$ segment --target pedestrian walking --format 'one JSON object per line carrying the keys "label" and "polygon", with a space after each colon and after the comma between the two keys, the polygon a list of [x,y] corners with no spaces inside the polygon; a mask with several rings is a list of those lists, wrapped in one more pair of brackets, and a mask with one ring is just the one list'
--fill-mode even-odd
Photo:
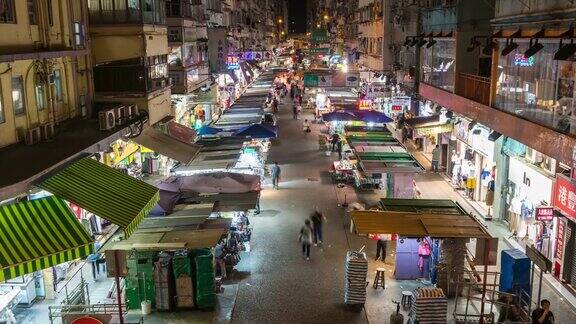
{"label": "pedestrian walking", "polygon": [[534,310],[531,315],[533,324],[553,324],[555,321],[553,313],[550,310],[550,301],[546,299],[542,299],[540,303],[540,307]]}
{"label": "pedestrian walking", "polygon": [[281,170],[278,164],[278,162],[274,162],[274,163],[271,168],[271,171],[272,181],[274,189],[278,190],[279,188],[279,182],[281,174]]}
{"label": "pedestrian walking", "polygon": [[94,246],[94,253],[90,254],[87,258],[87,261],[89,261],[91,265],[93,278],[94,282],[96,281],[100,273],[100,265],[99,267],[101,256],[100,258],[100,253],[97,251],[100,249],[101,245],[98,241],[95,241]]}
{"label": "pedestrian walking", "polygon": [[317,246],[318,244],[322,244],[322,229],[325,218],[324,214],[317,209],[316,207],[310,218],[312,222],[313,228],[313,233],[314,245]]}
{"label": "pedestrian walking", "polygon": [[339,142],[338,140],[337,146],[337,150],[339,158],[339,160],[342,160],[342,153],[343,145],[341,139]]}
{"label": "pedestrian walking", "polygon": [[380,234],[378,236],[376,253],[376,257],[375,259],[376,261],[380,259],[383,261],[381,262],[385,262],[386,256],[386,242],[384,238],[384,235]]}
{"label": "pedestrian walking", "polygon": [[305,134],[306,135],[311,132],[310,125],[309,121],[306,118],[303,123],[303,130]]}
{"label": "pedestrian walking", "polygon": [[432,151],[432,171],[437,173],[439,169],[440,151],[439,145],[436,145],[434,149]]}
{"label": "pedestrian walking", "polygon": [[224,244],[222,240],[220,240],[217,245],[216,245],[214,254],[215,258],[216,264],[219,268],[220,274],[223,279],[227,277],[226,267],[225,262]]}
{"label": "pedestrian walking", "polygon": [[311,224],[310,220],[305,220],[305,224],[302,227],[300,231],[299,242],[300,242],[302,246],[302,250],[303,256],[307,259],[305,260],[310,260],[310,250],[312,242],[312,231]]}
{"label": "pedestrian walking", "polygon": [[296,103],[294,103],[293,108],[293,118],[295,121],[298,117],[298,108]]}
{"label": "pedestrian walking", "polygon": [[333,133],[331,140],[332,148],[332,152],[334,152],[337,144],[340,140],[340,138],[338,134],[336,132],[334,135]]}

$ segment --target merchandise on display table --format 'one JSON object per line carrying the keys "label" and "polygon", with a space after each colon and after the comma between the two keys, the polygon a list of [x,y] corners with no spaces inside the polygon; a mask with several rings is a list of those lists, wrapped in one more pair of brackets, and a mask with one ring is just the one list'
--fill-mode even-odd
{"label": "merchandise on display table", "polygon": [[367,276],[368,268],[368,264],[365,253],[360,251],[348,251],[346,258],[345,300],[345,304],[364,304],[366,299]]}
{"label": "merchandise on display table", "polygon": [[413,292],[412,310],[413,318],[417,323],[422,324],[447,323],[447,299],[441,288],[418,288]]}

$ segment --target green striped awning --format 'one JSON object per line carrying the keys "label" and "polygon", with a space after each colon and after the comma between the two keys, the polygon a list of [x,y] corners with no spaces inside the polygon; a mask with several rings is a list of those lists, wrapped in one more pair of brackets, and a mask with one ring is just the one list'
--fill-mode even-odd
{"label": "green striped awning", "polygon": [[144,182],[131,177],[120,171],[109,167],[91,158],[87,157],[75,162],[39,183],[38,186],[87,210],[123,228],[126,239],[135,230],[141,221],[155,205],[159,200],[159,194],[158,189]]}
{"label": "green striped awning", "polygon": [[0,282],[29,273],[51,267],[61,263],[84,257],[92,253],[94,248],[93,241],[64,201],[57,197],[51,196],[32,201],[0,206],[0,268]]}

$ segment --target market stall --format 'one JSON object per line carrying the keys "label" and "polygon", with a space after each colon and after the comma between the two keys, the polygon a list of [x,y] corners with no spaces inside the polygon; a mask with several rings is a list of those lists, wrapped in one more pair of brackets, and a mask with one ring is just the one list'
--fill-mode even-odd
{"label": "market stall", "polygon": [[[404,238],[396,242],[396,250],[395,275],[397,279],[435,278],[436,268],[433,261],[438,260],[438,249],[430,249],[431,254],[422,257],[422,265],[419,266],[420,255],[418,250],[420,245],[417,238]],[[406,212],[422,214],[439,214],[464,216],[468,215],[458,203],[451,200],[431,199],[395,199],[385,198],[380,200],[380,206],[383,211],[392,212]],[[427,238],[428,246],[433,247],[439,243]]]}
{"label": "market stall", "polygon": [[[439,270],[437,285],[447,297],[455,296],[458,283],[462,278],[464,270],[467,251],[466,244],[469,239],[483,240],[485,249],[476,258],[483,261],[484,269],[483,278],[477,281],[481,291],[479,298],[480,304],[480,315],[484,316],[487,287],[487,268],[490,257],[490,249],[492,238],[485,227],[474,217],[465,213],[461,214],[459,206],[445,202],[443,207],[437,209],[435,201],[428,201],[415,208],[411,205],[419,203],[415,200],[400,200],[396,203],[393,199],[386,199],[384,203],[400,211],[351,211],[351,217],[356,233],[366,235],[377,233],[398,235],[398,244],[403,244],[407,238],[417,238],[418,247],[415,253],[409,251],[405,257],[402,249],[398,252],[401,262],[396,261],[396,277],[402,276],[404,271],[421,276],[425,266],[443,260],[443,264],[436,264],[436,268],[445,269],[443,275]],[[418,309],[422,306],[418,302],[420,295],[417,291],[411,295],[416,297],[412,304],[415,308],[411,315],[418,319],[427,314]],[[438,248],[438,259],[431,260],[434,248]],[[450,279],[442,276],[451,271]],[[409,260],[410,264],[404,264],[403,259]]]}
{"label": "market stall", "polygon": [[362,188],[370,187],[385,188],[387,197],[406,198],[414,198],[414,175],[425,170],[411,154],[399,152],[355,152],[358,159],[359,170],[355,173],[355,182],[357,187]]}

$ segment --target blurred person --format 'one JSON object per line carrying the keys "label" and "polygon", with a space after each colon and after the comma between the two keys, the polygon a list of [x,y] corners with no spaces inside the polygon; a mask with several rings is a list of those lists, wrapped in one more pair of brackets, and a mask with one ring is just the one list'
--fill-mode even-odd
{"label": "blurred person", "polygon": [[278,162],[274,162],[274,163],[271,168],[271,171],[272,181],[274,189],[278,190],[279,188],[279,182],[281,174],[281,170],[278,164]]}
{"label": "blurred person", "polygon": [[310,250],[313,239],[312,229],[310,220],[305,220],[305,224],[302,227],[300,231],[299,240],[302,246],[302,250],[303,256],[307,259],[305,260],[310,260]]}

